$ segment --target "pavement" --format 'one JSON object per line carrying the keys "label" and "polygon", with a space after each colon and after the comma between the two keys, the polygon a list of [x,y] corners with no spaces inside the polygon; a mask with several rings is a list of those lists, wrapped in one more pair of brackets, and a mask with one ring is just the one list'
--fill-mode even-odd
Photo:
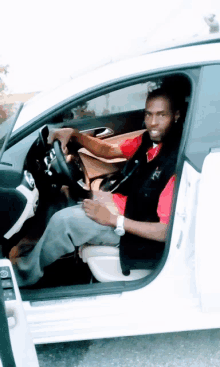
{"label": "pavement", "polygon": [[220,367],[220,329],[197,331],[149,335],[139,336],[83,341],[71,342],[55,344],[39,345],[36,346],[40,367],[138,367]]}

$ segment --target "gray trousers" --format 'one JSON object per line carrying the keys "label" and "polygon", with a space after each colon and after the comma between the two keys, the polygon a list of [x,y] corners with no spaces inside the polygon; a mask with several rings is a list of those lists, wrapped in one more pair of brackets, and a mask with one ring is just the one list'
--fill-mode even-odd
{"label": "gray trousers", "polygon": [[87,217],[81,205],[77,205],[63,209],[54,214],[50,220],[46,229],[43,235],[32,251],[23,257],[19,258],[17,263],[13,266],[19,287],[34,284],[43,276],[43,269],[64,255],[74,252],[75,246],[79,246],[86,243],[97,245],[117,245],[121,238],[115,233],[112,227],[101,225]]}

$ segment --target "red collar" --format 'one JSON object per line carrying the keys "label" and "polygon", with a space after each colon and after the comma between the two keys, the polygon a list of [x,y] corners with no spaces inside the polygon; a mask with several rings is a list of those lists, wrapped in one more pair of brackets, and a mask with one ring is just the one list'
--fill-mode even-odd
{"label": "red collar", "polygon": [[152,147],[148,150],[147,155],[147,161],[149,162],[153,160],[158,154],[162,146],[162,143],[160,143],[154,147]]}

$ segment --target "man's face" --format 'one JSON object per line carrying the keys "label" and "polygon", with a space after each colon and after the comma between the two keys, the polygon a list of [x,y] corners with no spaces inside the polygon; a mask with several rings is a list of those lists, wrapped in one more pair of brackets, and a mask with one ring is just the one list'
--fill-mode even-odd
{"label": "man's face", "polygon": [[179,112],[174,113],[171,109],[169,100],[165,97],[156,97],[146,101],[145,118],[145,124],[150,136],[151,140],[155,142],[161,142],[164,138],[170,129],[175,120],[179,118]]}

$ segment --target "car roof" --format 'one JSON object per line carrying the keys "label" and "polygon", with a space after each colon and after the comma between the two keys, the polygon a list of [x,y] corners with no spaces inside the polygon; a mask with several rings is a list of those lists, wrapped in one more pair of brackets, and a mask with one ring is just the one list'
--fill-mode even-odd
{"label": "car roof", "polygon": [[87,91],[88,92],[95,88],[110,84],[110,83],[140,75],[168,70],[174,70],[203,64],[220,62],[220,36],[211,36],[200,39],[196,39],[176,44],[169,44],[162,49],[156,48],[154,50],[149,48],[145,53],[137,57],[131,55],[129,58],[115,62],[109,63],[96,69],[82,75],[76,77],[50,91],[40,93],[35,97],[25,103],[24,107],[20,114],[13,131],[17,129],[27,122],[43,115],[61,103],[65,103],[73,98],[81,95]]}
{"label": "car roof", "polygon": [[146,51],[144,51],[140,54],[148,54],[154,52],[158,52],[173,49],[177,49],[187,47],[202,45],[215,43],[215,44],[220,42],[220,36],[219,32],[214,34],[209,34],[201,36],[197,36],[170,41],[166,42],[168,43],[163,42],[163,45],[159,44],[156,44],[147,48],[146,47]]}

